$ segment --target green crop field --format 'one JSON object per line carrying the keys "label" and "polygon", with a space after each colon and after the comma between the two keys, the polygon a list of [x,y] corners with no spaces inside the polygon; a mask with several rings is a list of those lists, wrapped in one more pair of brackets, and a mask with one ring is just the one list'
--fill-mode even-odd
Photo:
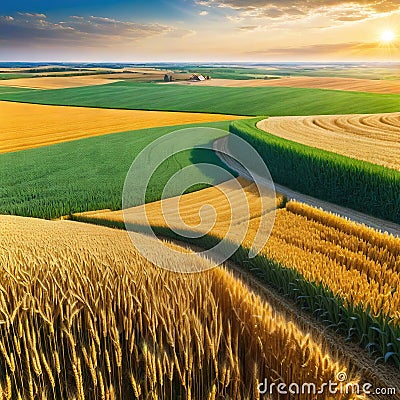
{"label": "green crop field", "polygon": [[0,73],[0,80],[16,79],[21,78],[27,78],[32,77],[32,74],[23,73]]}
{"label": "green crop field", "polygon": [[[55,218],[75,212],[103,209],[121,209],[123,183],[131,164],[138,153],[150,143],[160,136],[178,129],[196,126],[207,126],[227,130],[230,122],[219,122],[205,124],[164,127],[112,134],[38,148],[0,155],[0,214],[8,214],[46,218]],[[147,202],[159,200],[167,180],[176,172],[183,167],[193,163],[211,163],[223,166],[213,151],[196,149],[180,153],[162,164],[151,181],[146,196]],[[194,182],[207,182],[207,176],[200,168],[192,172]],[[200,136],[194,140],[194,145],[204,144]],[[208,185],[191,186],[190,191],[198,190]],[[215,140],[221,134],[216,132]],[[170,192],[170,196],[179,194]]]}
{"label": "green crop field", "polygon": [[125,82],[103,85],[64,89],[34,91],[12,94],[8,93],[0,94],[0,99],[14,101],[56,105],[66,105],[129,109],[180,111],[215,113],[254,116],[265,115],[274,116],[328,114],[363,113],[395,112],[400,110],[400,95],[392,95],[316,89],[286,88],[276,87],[206,87],[179,85],[164,85],[148,83]]}

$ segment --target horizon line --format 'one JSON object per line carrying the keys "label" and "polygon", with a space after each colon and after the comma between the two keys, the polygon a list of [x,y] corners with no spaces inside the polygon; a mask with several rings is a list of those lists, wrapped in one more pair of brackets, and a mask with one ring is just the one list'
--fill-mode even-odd
{"label": "horizon line", "polygon": [[1,61],[0,59],[0,64],[11,63],[23,63],[42,64],[46,63],[50,64],[63,63],[78,63],[83,64],[87,63],[98,64],[102,64],[106,63],[113,64],[170,64],[178,63],[185,64],[235,64],[270,64],[279,63],[283,64],[298,63],[325,64],[333,64],[337,63],[346,64],[357,64],[361,63],[378,64],[400,64],[400,60],[391,61],[387,60],[383,61],[359,60],[329,60],[331,61],[321,60],[317,61],[313,60],[282,60],[260,61],[240,61],[236,60],[224,61],[189,61],[185,60],[163,61],[123,61],[119,60],[115,61],[109,61],[105,60],[101,61],[88,61],[70,60],[72,61],[54,60],[51,61],[47,60],[36,61],[24,60],[13,60]]}

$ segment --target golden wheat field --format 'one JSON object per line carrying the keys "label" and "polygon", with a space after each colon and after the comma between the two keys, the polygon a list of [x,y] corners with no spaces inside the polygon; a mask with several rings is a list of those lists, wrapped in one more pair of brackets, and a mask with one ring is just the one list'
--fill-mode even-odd
{"label": "golden wheat field", "polygon": [[[337,372],[348,371],[347,365],[325,352],[323,344],[280,315],[225,269],[219,268],[200,274],[176,274],[154,267],[135,252],[126,232],[68,221],[48,221],[9,216],[0,216],[0,364],[2,373],[0,377],[0,399],[176,399],[214,400],[219,398],[258,399],[257,385],[264,378],[278,382],[309,382],[317,385],[335,379]],[[312,395],[302,394],[299,399],[313,399]],[[165,260],[170,264],[179,260],[179,251],[176,259]],[[354,397],[337,394],[337,399]]]}
{"label": "golden wheat field", "polygon": [[[254,219],[260,216],[262,205],[256,184],[240,177],[237,181],[235,179],[186,195],[166,199],[125,210],[125,215],[128,221],[135,224],[144,224],[148,222],[155,226],[162,226],[166,224],[166,218],[170,227],[179,228],[182,223],[193,229],[207,229],[200,226],[202,220],[206,222],[215,219],[211,233],[217,232],[220,236],[227,232],[230,224],[237,225],[249,219]],[[119,222],[123,221],[123,211],[99,210],[74,214],[78,216]],[[284,201],[284,196],[277,194],[276,199],[276,206],[280,207]],[[237,220],[231,220],[231,211],[234,207],[237,214]],[[208,205],[200,213],[196,212],[204,205]]]}
{"label": "golden wheat field", "polygon": [[387,93],[400,94],[400,80],[376,80],[349,78],[325,77],[320,77],[294,76],[292,77],[283,77],[276,79],[253,79],[245,80],[223,79],[213,79],[200,82],[175,82],[178,84],[188,84],[206,86],[244,87],[278,87],[311,88],[337,90],[365,92],[378,93]]}
{"label": "golden wheat field", "polygon": [[105,109],[73,107],[63,106],[52,106],[7,102],[0,102],[1,134],[0,153],[8,152],[37,147],[99,135],[118,132],[162,126],[172,126],[182,124],[232,120],[240,117],[225,115],[192,113]]}
{"label": "golden wheat field", "polygon": [[360,305],[365,309],[370,307],[372,315],[377,316],[381,313],[391,317],[396,324],[400,324],[400,239],[383,234],[306,205],[294,202],[288,202],[285,209],[278,210],[274,230],[264,251],[266,255],[288,266],[296,268],[310,281],[316,281],[324,284],[351,304]]}
{"label": "golden wheat field", "polygon": [[[385,314],[393,318],[396,323],[400,323],[400,239],[351,222],[337,216],[297,202],[289,201],[284,208],[276,210],[275,223],[270,238],[261,253],[291,268],[295,268],[310,281],[320,282],[326,285],[336,294],[340,295],[351,304],[361,305],[365,309],[369,306],[373,315]],[[224,198],[217,186],[181,196],[179,212],[184,222],[195,227],[201,219],[197,211],[206,204],[213,206],[217,214],[216,223],[208,234],[218,237],[225,237],[229,224],[242,224],[241,220],[231,221],[231,208],[240,208],[244,210],[247,205],[240,203],[244,200],[239,194],[239,189],[226,190],[231,186],[227,181],[225,189],[230,201]],[[243,188],[250,211],[250,222],[247,235],[242,244],[249,249],[260,224],[260,200],[255,185],[242,179]],[[166,214],[162,212],[161,201],[146,205],[149,223],[155,226],[164,226],[175,227],[172,219],[165,220]],[[107,211],[79,214],[89,220],[124,221],[122,211]],[[128,222],[142,224],[142,220],[138,218],[140,208],[133,208],[124,213]],[[277,205],[283,204],[283,197],[277,196]],[[207,217],[207,211],[203,211],[202,218]],[[214,212],[209,208],[208,213]]]}
{"label": "golden wheat field", "polygon": [[63,76],[56,76],[42,76],[27,78],[23,78],[0,80],[0,86],[15,87],[38,89],[55,89],[79,87],[86,86],[101,85],[116,82],[115,78],[111,79],[104,77],[101,75]]}
{"label": "golden wheat field", "polygon": [[306,145],[315,147],[358,159],[385,166],[394,169],[400,170],[400,113],[385,113],[387,114],[339,115],[326,116],[284,117],[273,117],[260,121],[257,127],[274,135]]}

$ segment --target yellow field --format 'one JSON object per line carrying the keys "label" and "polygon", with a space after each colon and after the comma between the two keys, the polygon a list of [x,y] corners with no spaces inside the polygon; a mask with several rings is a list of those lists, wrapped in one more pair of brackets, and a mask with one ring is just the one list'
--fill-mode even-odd
{"label": "yellow field", "polygon": [[271,117],[258,123],[257,127],[274,135],[306,145],[315,147],[358,159],[400,170],[400,113],[387,113],[385,114],[345,115],[321,116],[293,117]]}
{"label": "yellow field", "polygon": [[54,89],[78,87],[84,86],[101,85],[109,83],[116,82],[116,80],[106,78],[101,75],[85,75],[83,76],[53,76],[39,77],[23,78],[0,80],[0,86],[29,88],[36,89]]}
{"label": "yellow field", "polygon": [[[93,69],[93,72],[89,71],[82,72],[78,71],[42,72],[35,73],[33,77],[0,80],[0,86],[29,88],[34,89],[56,89],[100,85],[111,83],[127,79],[141,81],[148,81],[163,80],[165,74],[172,75],[176,79],[182,80],[191,78],[191,74],[187,73],[175,73],[171,71],[161,70],[150,68],[128,68],[126,69],[116,70],[112,73],[92,74],[99,70],[105,69]],[[72,75],[62,76],[67,73]],[[19,72],[17,69],[12,72]],[[6,70],[5,72],[11,72]]]}
{"label": "yellow field", "polygon": [[[366,308],[370,305],[372,314],[377,315],[382,312],[400,323],[400,239],[383,234],[333,215],[296,202],[289,202],[284,209],[277,209],[275,224],[271,235],[263,251],[264,254],[289,267],[298,269],[308,280],[323,283],[352,304],[359,304]],[[231,221],[231,209],[246,207],[238,193],[234,194],[234,188],[229,194],[229,201],[222,196],[218,187],[213,187],[181,197],[179,212],[185,222],[194,226],[200,222],[197,212],[202,206],[209,204],[215,208],[217,215],[216,223],[209,234],[219,237],[224,237],[230,223],[239,224],[246,221]],[[260,200],[254,185],[243,180],[244,190],[250,210],[251,219],[248,234],[242,245],[249,248],[259,226],[260,217]],[[166,226],[165,216],[162,212],[160,202],[146,205],[149,221],[153,226]],[[109,220],[123,222],[122,211],[104,211],[80,214],[88,219]],[[129,222],[140,224],[144,222],[137,218],[139,208],[133,208],[124,213]],[[212,211],[203,210],[202,216],[210,218]],[[229,190],[230,182],[224,184]]]}
{"label": "yellow field", "polygon": [[186,84],[206,86],[244,87],[281,87],[314,88],[336,90],[355,91],[377,93],[387,93],[400,94],[400,80],[375,80],[348,78],[326,77],[310,77],[302,76],[294,77],[284,77],[277,79],[254,79],[244,80],[222,79],[213,79],[200,82],[175,82],[179,84]]}
{"label": "yellow field", "polygon": [[[210,206],[206,209],[202,210],[202,218],[207,219],[214,214],[212,207],[217,211],[216,227],[224,226],[230,223],[231,207],[238,209],[240,213],[244,213],[246,206],[243,202],[234,179],[212,187],[179,197],[170,198],[160,201],[147,204],[129,209],[128,213],[129,219],[136,223],[142,223],[145,221],[137,219],[142,217],[142,210],[144,209],[151,224],[158,225],[164,223],[164,215],[168,218],[173,217],[174,206],[178,201],[180,215],[176,221],[178,224],[181,216],[184,222],[193,227],[197,226],[201,222],[200,215],[196,212],[201,206],[206,204]],[[257,188],[255,184],[243,178],[239,178],[238,180],[242,188],[250,207],[250,218],[255,218],[260,216],[261,204]],[[98,211],[93,211],[77,214],[95,217],[105,216],[110,220],[120,221],[122,217],[122,211],[117,211],[102,210]],[[283,196],[278,195],[278,201],[280,205],[283,200]],[[171,211],[171,215],[167,215],[161,207]]]}
{"label": "yellow field", "polygon": [[[47,221],[11,216],[0,216],[0,364],[3,372],[0,378],[0,399],[22,398],[71,399],[90,399],[155,398],[215,399],[228,396],[237,400],[258,398],[257,386],[265,377],[270,382],[315,383],[318,387],[324,382],[335,381],[337,373],[348,371],[346,365],[328,354],[319,342],[275,311],[223,268],[218,268],[202,274],[176,274],[155,268],[135,252],[126,232],[67,221]],[[352,399],[356,397],[336,394],[335,399]],[[301,400],[311,400],[315,395],[303,394]],[[163,261],[170,263],[180,262],[178,258]]]}
{"label": "yellow field", "polygon": [[0,153],[8,152],[37,147],[94,136],[118,132],[162,126],[172,126],[182,124],[232,120],[240,118],[235,116],[211,114],[147,111],[102,109],[61,106],[52,106],[6,102],[0,102],[1,134]]}
{"label": "yellow field", "polygon": [[[191,229],[201,232],[205,234],[211,228],[210,234],[219,236],[223,236],[229,233],[232,239],[236,239],[235,229],[230,230],[231,226],[237,226],[250,218],[254,223],[261,214],[262,206],[257,186],[244,178],[238,178],[243,190],[238,190],[235,180],[228,181],[212,187],[179,197],[170,198],[125,210],[125,217],[129,223],[141,225],[148,223],[153,226],[168,226],[176,230],[185,229],[185,223]],[[78,216],[91,219],[96,219],[119,222],[124,222],[123,211],[100,210],[74,214]],[[276,199],[276,204],[279,208],[284,202],[284,196],[277,194]],[[231,209],[235,209],[235,216],[232,215]],[[212,227],[207,226],[212,221]]]}

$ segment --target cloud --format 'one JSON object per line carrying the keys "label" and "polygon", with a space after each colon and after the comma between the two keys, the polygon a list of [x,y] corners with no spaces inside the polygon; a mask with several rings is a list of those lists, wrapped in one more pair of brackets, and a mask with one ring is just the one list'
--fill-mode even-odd
{"label": "cloud", "polygon": [[23,17],[30,18],[46,19],[47,18],[45,14],[33,13],[25,13],[19,12],[18,14]]}
{"label": "cloud", "polygon": [[44,14],[19,13],[15,16],[0,16],[0,37],[2,42],[6,42],[8,44],[25,44],[36,40],[40,41],[44,39],[52,40],[61,38],[72,40],[76,35],[73,28],[59,23],[50,22]]}
{"label": "cloud", "polygon": [[198,14],[201,16],[205,16],[209,14],[209,12],[204,10],[205,11],[202,11]]}
{"label": "cloud", "polygon": [[28,43],[37,43],[68,42],[74,45],[80,45],[84,46],[93,44],[104,43],[105,46],[111,44],[122,43],[164,35],[181,37],[194,33],[190,30],[178,29],[174,27],[156,23],[139,23],[131,21],[121,21],[107,17],[95,16],[86,17],[78,16],[72,16],[63,21],[51,20],[44,14],[23,13],[19,13],[14,16],[0,16],[0,40],[7,43],[25,45]]}
{"label": "cloud", "polygon": [[238,12],[241,19],[246,18],[252,18],[283,19],[288,18],[293,19],[297,19],[313,15],[316,13],[327,16],[336,21],[350,21],[366,19],[377,14],[394,12],[400,10],[400,5],[398,0],[309,0],[301,2],[297,0],[198,0],[197,4],[208,7],[227,8]]}
{"label": "cloud", "polygon": [[210,1],[208,0],[198,0],[197,2],[196,0],[196,4],[201,5],[199,6],[211,7],[212,5]]}
{"label": "cloud", "polygon": [[62,22],[63,25],[68,26],[81,33],[89,35],[115,37],[113,38],[137,39],[149,37],[169,32],[174,28],[159,24],[146,24],[131,22],[124,22],[109,18],[103,17],[91,16],[87,19],[83,18],[82,19],[74,18],[72,21]]}
{"label": "cloud", "polygon": [[257,25],[248,25],[246,26],[242,26],[238,28],[239,30],[244,31],[253,31],[258,29],[260,27]]}
{"label": "cloud", "polygon": [[180,39],[192,36],[196,34],[196,31],[182,28],[177,28],[172,30],[167,33],[163,34],[163,37],[167,38],[171,38]]}

